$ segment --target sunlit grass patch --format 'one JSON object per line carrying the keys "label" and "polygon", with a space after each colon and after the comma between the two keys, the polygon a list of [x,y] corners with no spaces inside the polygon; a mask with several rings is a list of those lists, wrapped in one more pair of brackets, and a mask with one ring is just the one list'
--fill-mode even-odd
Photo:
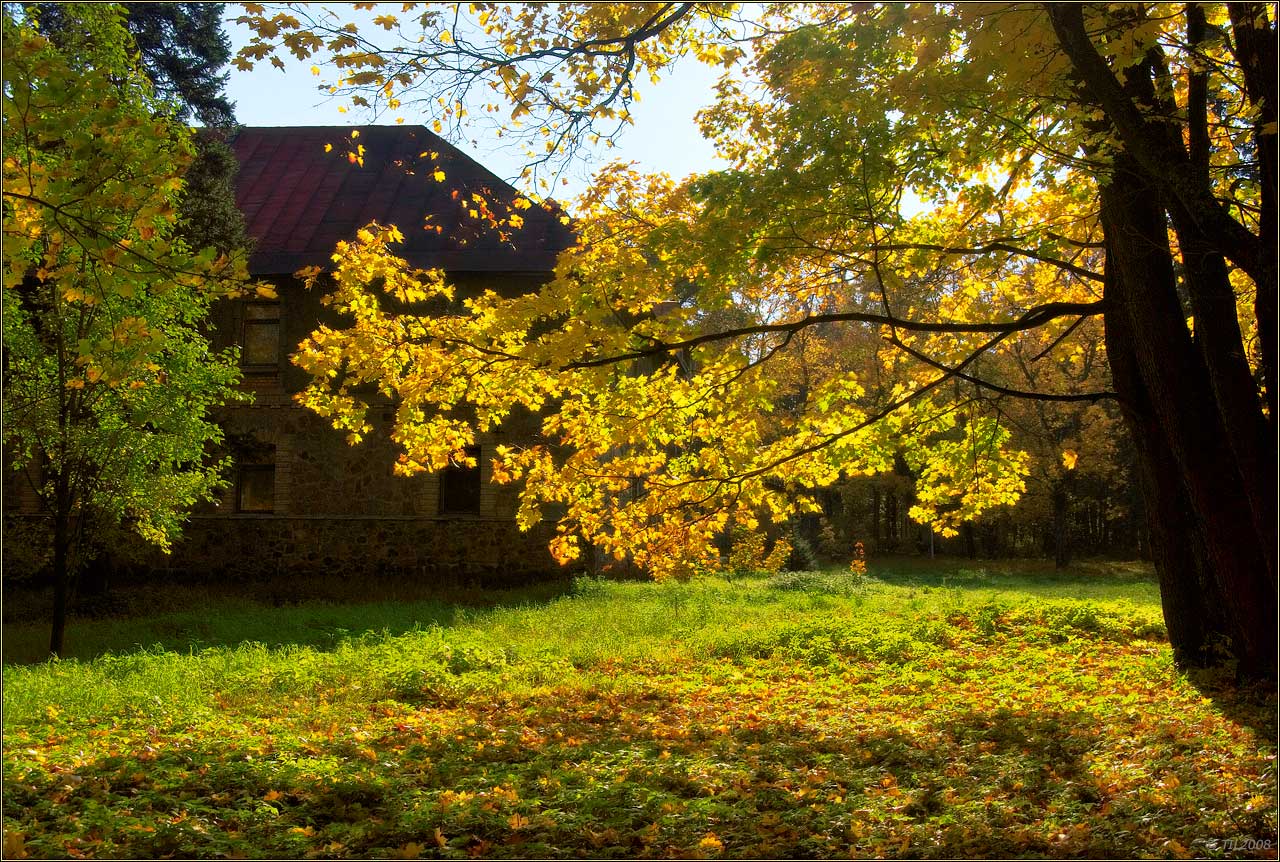
{"label": "sunlit grass patch", "polygon": [[147,650],[5,670],[4,820],[15,847],[33,856],[588,856],[1239,856],[1227,847],[1257,847],[1275,831],[1274,702],[1226,689],[1207,697],[1172,668],[1152,584],[1077,581],[1073,600],[1048,592],[916,576],[907,584],[873,578],[850,586],[839,573],[670,584],[582,581],[565,594],[489,607],[457,607],[426,622],[288,640],[317,620],[342,621],[341,607],[255,609],[261,624],[275,619],[279,642]]}

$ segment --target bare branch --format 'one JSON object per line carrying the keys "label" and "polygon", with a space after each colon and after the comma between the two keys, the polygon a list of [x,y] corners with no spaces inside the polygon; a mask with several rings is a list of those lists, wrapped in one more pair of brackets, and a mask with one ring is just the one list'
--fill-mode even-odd
{"label": "bare branch", "polygon": [[911,331],[953,333],[1000,333],[1004,335],[1039,327],[1056,318],[1075,315],[1090,316],[1104,313],[1104,300],[1089,302],[1055,302],[1036,306],[1014,320],[997,322],[919,321],[866,312],[843,312],[809,315],[794,321],[727,329],[675,342],[658,342],[653,346],[621,354],[571,362],[561,366],[561,370],[596,367],[648,357],[755,334],[796,332],[820,324],[858,322],[889,326]]}

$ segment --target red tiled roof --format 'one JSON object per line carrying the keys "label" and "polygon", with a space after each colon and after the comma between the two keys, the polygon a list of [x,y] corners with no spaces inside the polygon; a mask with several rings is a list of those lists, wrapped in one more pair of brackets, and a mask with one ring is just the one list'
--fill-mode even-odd
{"label": "red tiled roof", "polygon": [[[462,200],[479,191],[508,205],[515,199],[515,190],[471,158],[422,126],[359,126],[359,138],[351,139],[352,127],[248,127],[240,130],[231,143],[240,165],[235,194],[249,233],[256,241],[248,266],[253,275],[284,275],[313,264],[328,268],[336,241],[353,239],[358,229],[372,221],[399,226],[406,241],[395,250],[412,265],[424,268],[438,267],[455,272],[550,272],[557,254],[572,242],[570,230],[559,222],[562,211],[548,212],[537,206],[521,211],[525,225],[504,242],[497,232],[468,217],[451,194],[456,190]],[[363,144],[363,167],[350,162],[346,154]],[[445,171],[445,182],[437,182],[432,175],[437,168]],[[426,216],[431,215],[430,230],[423,229]]]}

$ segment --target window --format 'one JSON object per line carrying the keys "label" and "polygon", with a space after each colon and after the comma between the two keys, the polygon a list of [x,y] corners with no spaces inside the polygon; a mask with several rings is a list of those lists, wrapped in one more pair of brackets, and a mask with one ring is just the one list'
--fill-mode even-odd
{"label": "window", "polygon": [[239,513],[271,513],[275,511],[275,495],[276,463],[275,445],[250,441],[239,446],[236,456],[237,470],[235,493],[235,510]]}
{"label": "window", "polygon": [[470,446],[465,449],[465,455],[476,463],[474,467],[465,467],[452,464],[440,473],[440,487],[439,510],[440,514],[478,514],[480,510],[481,484],[480,446]]}
{"label": "window", "polygon": [[275,482],[275,467],[271,465],[242,465],[238,472],[236,492],[236,511],[244,513],[270,513],[274,511]]}
{"label": "window", "polygon": [[263,370],[274,370],[278,367],[280,339],[280,319],[278,303],[254,303],[245,303],[242,326],[241,351],[241,365],[247,368],[257,368]]}

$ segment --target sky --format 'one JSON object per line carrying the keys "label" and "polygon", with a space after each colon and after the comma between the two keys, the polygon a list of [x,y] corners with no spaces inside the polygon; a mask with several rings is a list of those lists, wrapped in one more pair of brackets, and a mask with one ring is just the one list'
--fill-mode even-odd
{"label": "sky", "polygon": [[[655,86],[646,80],[637,86],[641,99],[631,109],[635,122],[611,150],[600,147],[591,170],[615,159],[638,162],[638,168],[647,172],[665,172],[677,178],[725,167],[716,158],[712,144],[701,136],[693,117],[697,111],[713,102],[713,88],[718,72],[693,60],[682,62]],[[286,52],[281,56],[286,69],[277,69],[264,59],[250,73],[231,68],[227,92],[236,105],[237,120],[244,126],[330,125],[355,126],[369,122],[357,106],[339,114],[337,101],[316,89],[322,78],[311,74],[312,60],[298,61]],[[493,136],[490,131],[477,126],[467,140],[450,142],[508,181],[519,175],[525,162],[519,151]],[[555,197],[567,202],[587,188],[590,170],[576,164],[564,177],[569,183],[554,190]],[[234,21],[240,10],[229,3],[225,24],[234,52],[249,41],[250,30]],[[408,124],[423,121],[407,103],[399,112]]]}

